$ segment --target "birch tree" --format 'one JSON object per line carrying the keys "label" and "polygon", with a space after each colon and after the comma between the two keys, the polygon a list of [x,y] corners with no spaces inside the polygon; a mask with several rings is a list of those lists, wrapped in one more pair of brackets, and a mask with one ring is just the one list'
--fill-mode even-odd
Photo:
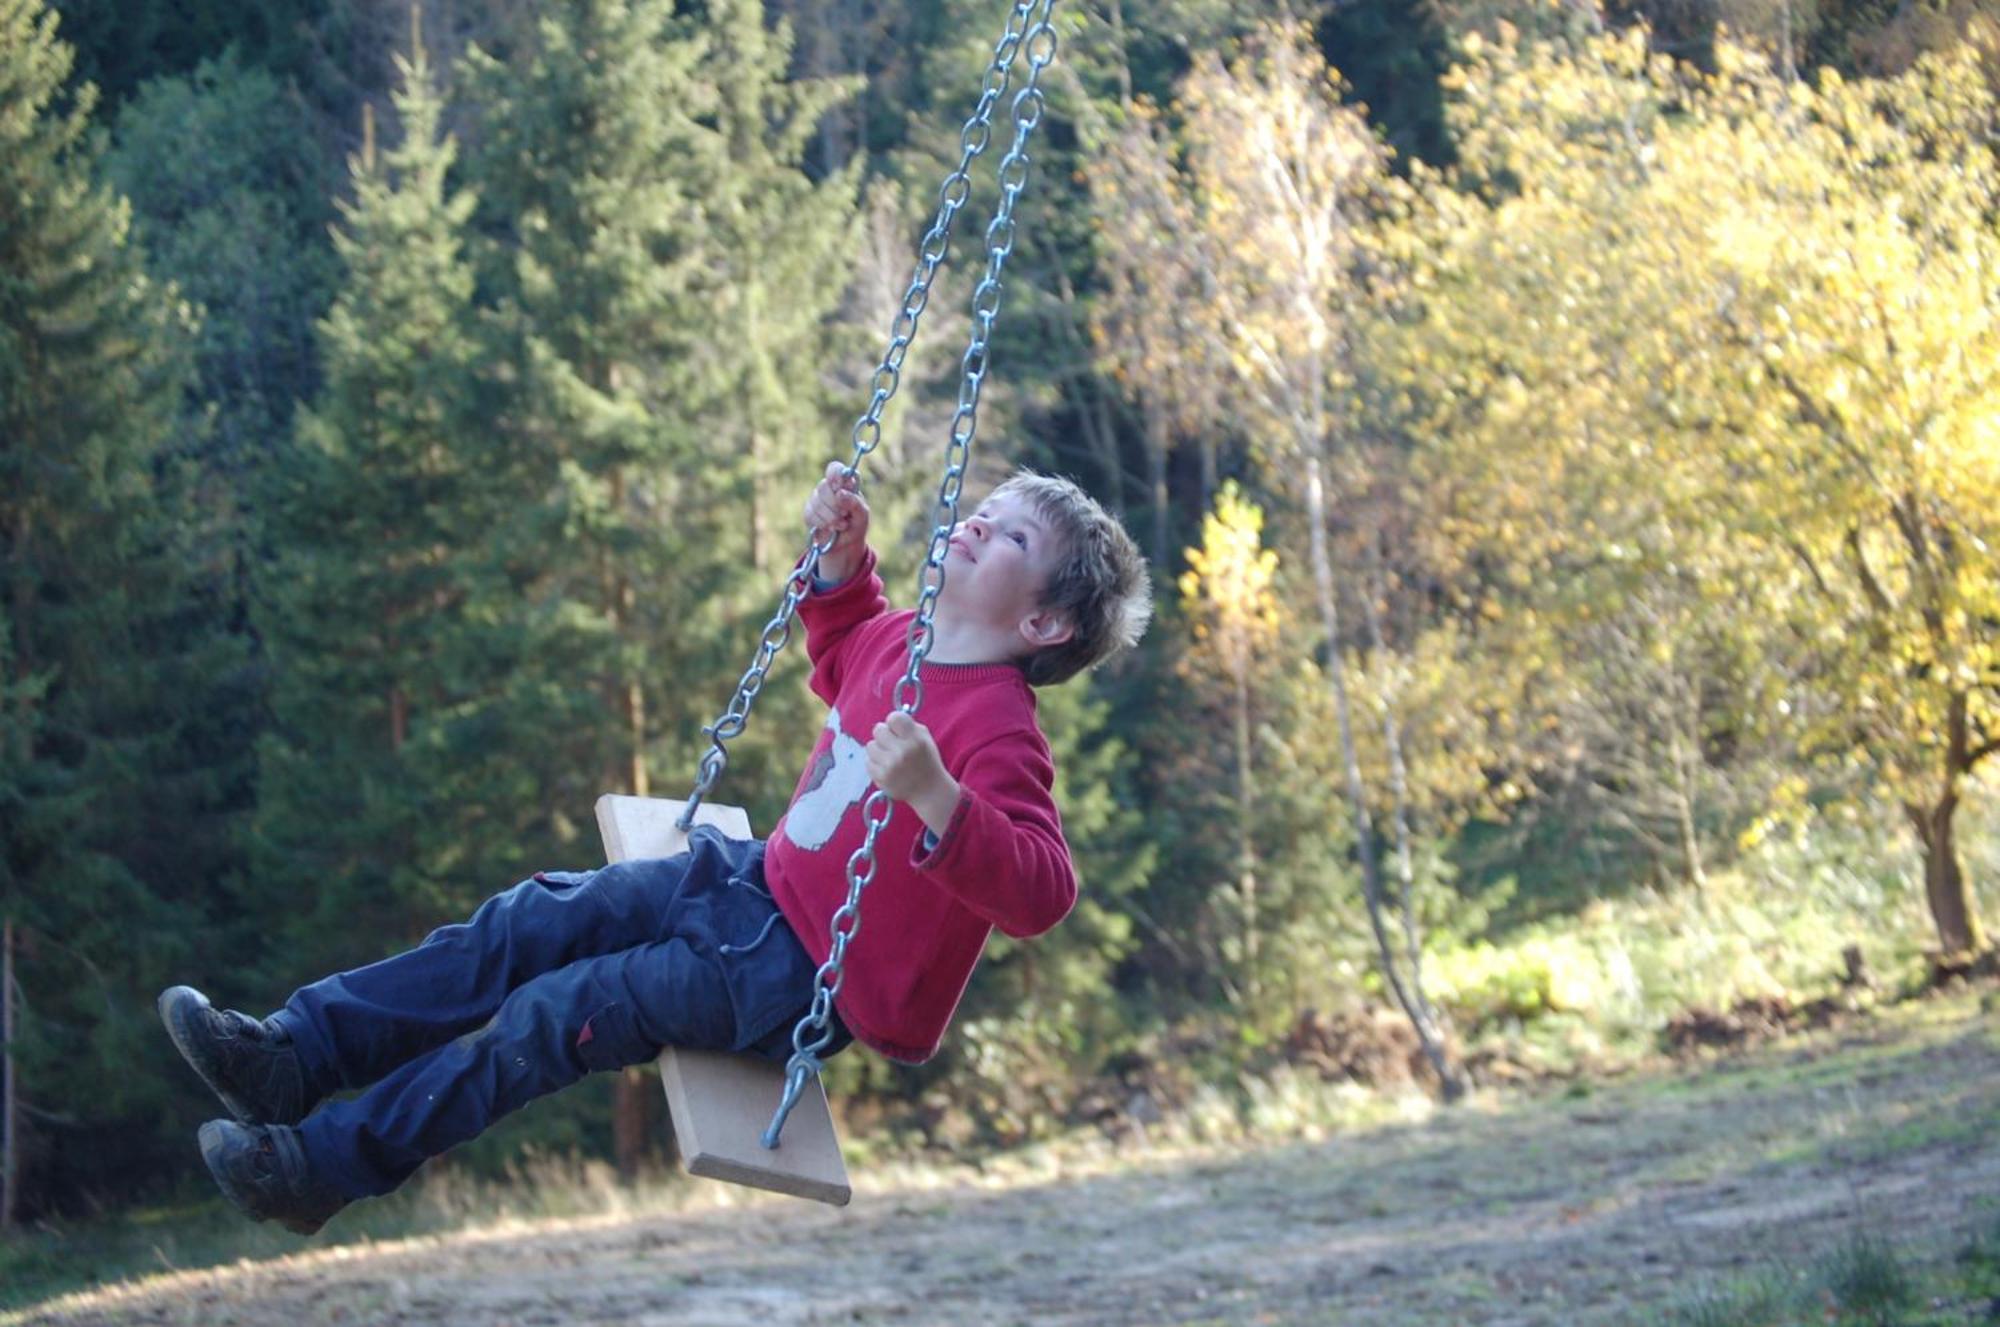
{"label": "birch tree", "polygon": [[1224,486],[1211,513],[1204,518],[1202,545],[1188,550],[1189,568],[1180,579],[1179,589],[1195,643],[1185,663],[1195,677],[1216,677],[1227,687],[1235,790],[1234,827],[1243,993],[1254,1008],[1260,998],[1258,883],[1255,844],[1256,785],[1252,731],[1253,683],[1261,662],[1278,642],[1281,620],[1274,584],[1279,556],[1262,545],[1264,513],[1232,484]]}
{"label": "birch tree", "polygon": [[1230,400],[1241,402],[1271,471],[1302,498],[1315,605],[1343,755],[1346,791],[1368,908],[1386,983],[1410,1018],[1449,1099],[1462,1090],[1433,1012],[1405,976],[1390,937],[1373,815],[1357,751],[1338,583],[1330,539],[1330,471],[1337,456],[1355,440],[1341,429],[1354,389],[1350,348],[1357,276],[1369,259],[1368,217],[1395,195],[1384,151],[1359,113],[1342,104],[1339,83],[1306,32],[1276,27],[1257,34],[1232,62],[1212,55],[1199,58],[1180,99],[1195,223],[1217,264],[1201,310],[1205,332],[1229,372]]}

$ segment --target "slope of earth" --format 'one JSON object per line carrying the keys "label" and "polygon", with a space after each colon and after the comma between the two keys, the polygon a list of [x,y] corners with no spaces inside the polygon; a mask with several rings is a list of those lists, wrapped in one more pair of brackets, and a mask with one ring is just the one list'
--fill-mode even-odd
{"label": "slope of earth", "polygon": [[1697,1067],[1630,1075],[1581,1096],[1520,1093],[1324,1141],[1203,1150],[1130,1150],[1003,1178],[970,1170],[878,1187],[864,1171],[853,1207],[839,1211],[773,1199],[655,1216],[587,1219],[304,1252],[275,1260],[163,1275],[53,1301],[0,1321],[105,1325],[510,1324],[1006,1324],[1639,1324],[1695,1287],[1810,1258],[1865,1229],[1921,1261],[1945,1258],[1972,1234],[2000,1232],[2000,1032],[1964,998],[1898,1019],[1802,1038]]}

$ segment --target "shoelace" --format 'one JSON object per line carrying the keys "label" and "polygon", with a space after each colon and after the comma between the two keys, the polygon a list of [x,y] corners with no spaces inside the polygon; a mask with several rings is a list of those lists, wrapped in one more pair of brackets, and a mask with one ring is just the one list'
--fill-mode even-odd
{"label": "shoelace", "polygon": [[308,1172],[306,1161],[297,1131],[286,1128],[271,1127],[264,1130],[257,1152],[257,1161],[265,1166],[267,1174],[277,1179],[290,1188],[297,1189]]}
{"label": "shoelace", "polygon": [[265,1040],[261,1023],[234,1010],[221,1010],[209,1009],[208,1013],[215,1035],[222,1040],[248,1041],[261,1043]]}

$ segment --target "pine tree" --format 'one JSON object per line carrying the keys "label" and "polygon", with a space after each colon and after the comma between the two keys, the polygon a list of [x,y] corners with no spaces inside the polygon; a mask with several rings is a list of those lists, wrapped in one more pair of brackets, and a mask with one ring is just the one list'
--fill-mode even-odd
{"label": "pine tree", "polygon": [[9,747],[0,764],[0,909],[16,922],[23,1001],[17,1062],[29,1104],[60,1105],[75,1129],[60,1151],[27,1142],[25,1204],[31,1212],[57,1190],[74,1195],[148,1161],[165,1078],[131,1068],[153,1050],[150,991],[194,940],[213,872],[225,862],[228,830],[212,822],[222,773],[206,764],[197,733],[232,656],[182,563],[183,476],[165,449],[188,378],[187,327],[175,292],[150,282],[128,235],[128,207],[94,180],[100,152],[88,129],[96,95],[88,85],[64,95],[73,57],[40,0],[0,0],[0,601],[0,732]]}
{"label": "pine tree", "polygon": [[[749,583],[754,476],[778,454],[779,438],[813,428],[821,398],[812,327],[838,295],[837,254],[853,213],[849,180],[813,186],[797,168],[828,89],[783,85],[787,38],[763,31],[761,5],[718,5],[699,18],[680,18],[667,0],[584,0],[543,15],[506,63],[475,53],[470,84],[490,132],[475,168],[516,379],[507,432],[539,504],[514,525],[523,541],[512,563],[537,609],[531,665],[517,676],[523,710],[551,722],[536,778],[571,833],[601,791],[647,794],[661,766],[692,776],[699,724],[727,699],[693,680],[735,674],[756,638],[735,621]],[[640,1148],[644,1086],[627,1081],[618,1110],[618,1155],[629,1166]],[[594,837],[567,847],[580,860],[598,851]],[[769,585],[757,586],[759,610],[768,616]]]}
{"label": "pine tree", "polygon": [[376,957],[382,945],[411,941],[495,886],[495,874],[515,858],[509,841],[519,800],[505,771],[506,601],[492,571],[489,543],[502,524],[507,465],[492,450],[481,387],[484,352],[473,307],[474,279],[462,237],[475,200],[447,183],[457,149],[438,132],[442,106],[420,41],[413,41],[393,103],[403,132],[397,148],[377,154],[370,133],[352,166],[353,190],[334,241],[346,279],[318,331],[324,390],[299,417],[291,451],[266,485],[267,537],[275,552],[259,607],[273,670],[273,730],[264,744],[260,873],[273,911],[290,919],[295,939],[286,961],[313,968]]}
{"label": "pine tree", "polygon": [[718,302],[713,312],[724,333],[700,348],[708,364],[702,378],[719,396],[703,414],[712,421],[708,433],[722,451],[747,456],[751,560],[766,581],[796,554],[795,499],[820,471],[830,452],[825,328],[848,280],[847,263],[856,245],[858,158],[816,182],[803,169],[818,123],[853,90],[850,82],[827,79],[787,82],[793,36],[788,22],[767,29],[761,0],[713,0],[707,7],[710,51],[699,72],[718,92],[700,190],[715,221],[708,240],[715,249]]}
{"label": "pine tree", "polygon": [[[506,412],[517,453],[539,468],[529,482],[552,499],[521,524],[536,600],[546,606],[539,655],[549,670],[537,708],[564,714],[567,739],[551,747],[552,793],[562,806],[585,807],[603,789],[647,792],[661,767],[692,773],[693,733],[725,698],[688,685],[688,678],[738,671],[754,637],[734,628],[747,597],[767,615],[776,576],[750,586],[748,567],[760,518],[774,550],[793,532],[784,511],[818,467],[792,475],[809,438],[830,432],[815,332],[839,297],[854,216],[852,176],[813,183],[799,167],[816,120],[839,92],[833,85],[784,83],[789,36],[765,30],[760,4],[712,5],[701,19],[680,20],[662,0],[594,0],[545,16],[508,65],[476,54],[471,85],[491,131],[477,164],[487,233],[497,236],[491,268],[518,360],[518,398]],[[752,493],[758,467],[769,473],[760,508]]]}
{"label": "pine tree", "polygon": [[290,434],[294,408],[318,390],[312,328],[331,300],[338,264],[328,237],[342,163],[318,147],[305,108],[272,74],[233,57],[206,63],[191,75],[150,80],[118,113],[106,164],[109,179],[132,204],[137,232],[156,278],[171,278],[202,313],[195,350],[199,381],[188,402],[188,443],[203,504],[205,555],[228,563],[240,596],[254,547],[253,488],[276,445]]}
{"label": "pine tree", "polygon": [[[730,550],[742,559],[724,628],[708,637],[709,652],[689,665],[717,682],[691,690],[679,710],[662,713],[665,752],[677,754],[724,705],[778,599],[783,576],[805,546],[798,520],[799,501],[830,459],[851,456],[851,422],[866,403],[886,323],[871,318],[862,338],[841,314],[860,241],[857,195],[861,157],[817,180],[806,171],[818,124],[854,90],[852,80],[786,78],[793,44],[789,23],[768,27],[760,0],[712,0],[702,32],[709,48],[697,72],[717,93],[712,111],[701,116],[700,164],[694,180],[711,222],[705,241],[713,331],[697,348],[695,392],[677,410],[702,419],[708,456],[739,462],[704,499],[749,536]],[[768,826],[791,789],[797,761],[823,719],[798,666],[762,694],[753,728],[734,747],[724,801],[762,802]],[[892,445],[866,463],[872,480],[893,475]],[[892,530],[897,506],[884,485],[876,507],[882,529]],[[674,781],[693,775],[694,764],[682,757],[667,772]],[[648,629],[669,636],[677,630],[673,618],[656,618]]]}
{"label": "pine tree", "polygon": [[700,131],[694,117],[713,103],[692,72],[701,52],[662,0],[587,0],[541,16],[505,64],[477,50],[469,56],[471,93],[489,132],[472,172],[482,196],[483,230],[500,240],[487,253],[507,335],[514,394],[502,416],[512,450],[526,468],[520,547],[510,564],[540,613],[531,628],[540,671],[520,679],[520,703],[560,725],[541,753],[548,793],[560,807],[587,808],[600,790],[645,792],[649,698],[643,674],[670,675],[682,650],[652,653],[643,635],[641,600],[692,611],[716,592],[717,558],[739,528],[702,499],[710,477],[698,472],[698,420],[682,406],[697,396],[693,356],[711,331],[700,270],[703,224],[691,185]]}

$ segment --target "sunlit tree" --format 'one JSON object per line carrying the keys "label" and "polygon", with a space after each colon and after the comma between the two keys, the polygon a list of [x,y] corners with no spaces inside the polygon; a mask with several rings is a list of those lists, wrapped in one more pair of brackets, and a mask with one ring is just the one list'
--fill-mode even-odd
{"label": "sunlit tree", "polygon": [[1253,683],[1258,666],[1276,644],[1281,626],[1280,607],[1274,588],[1279,555],[1262,544],[1264,513],[1231,483],[1220,491],[1213,511],[1204,518],[1202,544],[1187,551],[1188,568],[1178,586],[1195,642],[1184,663],[1193,675],[1217,677],[1228,689],[1235,789],[1235,835],[1245,991],[1254,1006],[1259,997],[1257,862],[1252,831],[1256,812],[1256,786],[1252,734]]}
{"label": "sunlit tree", "polygon": [[1106,289],[1091,307],[1091,331],[1098,358],[1138,407],[1145,458],[1152,562],[1158,567],[1169,566],[1171,518],[1169,465],[1176,444],[1192,436],[1199,451],[1202,496],[1205,502],[1216,484],[1219,429],[1214,426],[1215,394],[1224,376],[1206,362],[1214,343],[1198,314],[1214,276],[1205,233],[1194,225],[1194,205],[1179,171],[1171,138],[1156,109],[1141,101],[1130,106],[1122,125],[1103,129],[1102,164],[1090,174],[1091,203],[1101,241],[1098,264]]}
{"label": "sunlit tree", "polygon": [[1696,591],[1688,611],[1789,668],[1789,698],[1758,681],[1721,700],[1734,725],[1794,724],[1809,751],[1869,780],[1871,791],[1901,807],[1924,852],[1929,907],[1946,955],[1986,945],[1952,833],[1971,773],[2000,747],[2000,568],[1994,557],[2000,478],[1992,413],[2000,299],[1989,276],[2000,256],[1990,222],[2000,187],[1986,133],[1996,108],[1975,56],[1930,57],[1894,81],[1857,86],[1828,74],[1813,88],[1775,77],[1763,59],[1724,43],[1712,77],[1669,66],[1633,34],[1565,49],[1501,44],[1478,49],[1457,80],[1469,131],[1461,180],[1436,182],[1414,213],[1406,254],[1416,269],[1401,334],[1382,341],[1418,429],[1431,440],[1439,525],[1470,558],[1498,560],[1494,585],[1514,607],[1577,624],[1616,612],[1641,587],[1677,576]]}

